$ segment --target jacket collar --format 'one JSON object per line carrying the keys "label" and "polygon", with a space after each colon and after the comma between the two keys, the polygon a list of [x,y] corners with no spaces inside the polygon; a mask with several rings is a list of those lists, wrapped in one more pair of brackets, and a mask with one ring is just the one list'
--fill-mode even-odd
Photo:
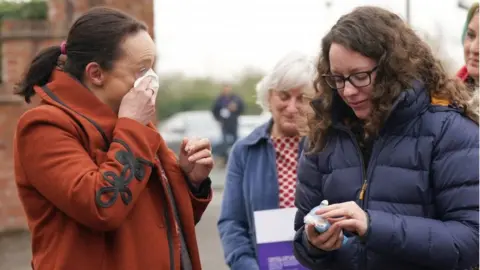
{"label": "jacket collar", "polygon": [[268,140],[270,136],[271,129],[273,125],[273,120],[272,117],[269,121],[262,125],[258,127],[250,134],[246,137],[244,139],[245,144],[250,145],[254,145],[258,143],[263,140]]}
{"label": "jacket collar", "polygon": [[415,84],[413,87],[402,92],[396,100],[393,106],[390,114],[386,121],[386,125],[399,125],[410,120],[421,113],[428,107],[431,102],[430,100],[430,96],[425,89],[422,84]]}
{"label": "jacket collar", "polygon": [[59,70],[55,70],[52,75],[52,79],[46,86],[52,93],[48,93],[41,87],[35,87],[35,90],[42,100],[50,104],[58,105],[58,100],[71,109],[89,118],[98,118],[114,120],[116,121],[117,117],[116,113],[108,106],[99,100],[85,85],[69,74]]}
{"label": "jacket collar", "polygon": [[[269,121],[262,125],[256,128],[251,134],[244,138],[244,143],[249,146],[251,146],[255,145],[259,143],[263,143],[268,141],[270,137],[271,131],[272,125],[273,127],[273,119],[272,117]],[[306,137],[304,136],[300,138],[299,147],[299,153],[302,153],[303,150],[305,145]]]}
{"label": "jacket collar", "polygon": [[59,70],[54,70],[51,80],[47,85],[41,87],[37,86],[34,88],[37,94],[44,103],[52,105],[61,108],[78,117],[83,118],[95,126],[101,135],[107,148],[111,140],[114,127],[118,118],[111,108],[99,100],[88,88],[75,78],[67,73]]}

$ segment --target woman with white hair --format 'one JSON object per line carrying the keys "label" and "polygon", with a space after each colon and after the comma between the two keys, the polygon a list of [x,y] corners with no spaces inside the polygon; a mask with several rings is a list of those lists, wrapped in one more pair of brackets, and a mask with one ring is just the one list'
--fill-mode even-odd
{"label": "woman with white hair", "polygon": [[294,207],[297,160],[301,152],[302,139],[300,130],[302,126],[299,116],[305,113],[308,106],[309,97],[314,95],[313,81],[315,77],[315,66],[310,58],[302,54],[294,52],[287,55],[280,60],[269,74],[264,77],[256,86],[257,102],[265,111],[270,112],[272,116],[271,120],[254,130],[251,134],[237,142],[234,146],[229,159],[221,213],[218,223],[218,228],[223,246],[226,263],[231,269],[248,270],[259,269],[256,257],[255,244],[255,231],[253,217],[253,211]]}

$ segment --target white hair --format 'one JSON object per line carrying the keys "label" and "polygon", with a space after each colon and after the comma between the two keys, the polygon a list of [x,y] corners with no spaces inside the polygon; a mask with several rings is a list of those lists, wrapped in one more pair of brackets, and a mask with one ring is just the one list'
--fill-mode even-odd
{"label": "white hair", "polygon": [[313,93],[313,83],[316,71],[313,60],[306,55],[298,52],[291,52],[286,55],[274,66],[273,70],[259,81],[256,86],[256,102],[265,112],[269,111],[269,91],[288,91],[297,88],[302,88],[302,92],[307,93]]}

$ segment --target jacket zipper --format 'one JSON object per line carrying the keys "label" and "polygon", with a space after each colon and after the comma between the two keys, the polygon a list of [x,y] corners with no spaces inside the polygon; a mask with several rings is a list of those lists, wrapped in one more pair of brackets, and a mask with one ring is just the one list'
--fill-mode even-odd
{"label": "jacket zipper", "polygon": [[368,183],[367,171],[365,166],[366,166],[362,153],[357,141],[355,140],[354,140],[356,148],[357,148],[357,153],[359,156],[361,161],[362,171],[362,178],[363,180],[360,192],[359,193],[358,200],[359,198],[360,206],[363,210],[364,209],[366,205],[365,201],[365,194],[367,189]]}
{"label": "jacket zipper", "polygon": [[[367,171],[366,166],[361,149],[354,135],[350,130],[344,128],[338,127],[349,134],[350,138],[353,142],[357,151],[357,155],[359,156],[361,162],[362,170],[362,178],[363,180],[360,192],[358,198],[360,206],[362,210],[365,210],[366,205],[365,194],[367,190],[368,182]],[[362,256],[364,268],[362,269],[367,269],[367,256],[366,251],[367,250],[363,249],[363,256]],[[370,158],[372,157],[373,153],[373,148],[372,150],[372,154]]]}
{"label": "jacket zipper", "polygon": [[[365,211],[366,204],[365,195],[367,188],[368,182],[367,171],[365,161],[363,157],[363,155],[359,145],[357,141],[351,132],[350,133],[351,139],[353,140],[355,145],[357,149],[357,153],[359,156],[361,161],[362,171],[363,181],[360,192],[358,197],[361,209]],[[364,269],[367,269],[367,254],[365,249],[363,249],[363,259]]]}
{"label": "jacket zipper", "polygon": [[[337,128],[344,131],[348,133],[356,148],[361,161],[363,182],[361,188],[358,198],[361,209],[365,211],[366,205],[366,200],[365,196],[367,192],[368,180],[367,174],[369,170],[366,170],[365,162],[359,145],[353,133],[349,129],[339,126],[335,128]],[[362,269],[367,269],[367,256],[365,248],[363,251],[363,262],[364,268]],[[386,118],[387,119],[389,118],[394,109],[398,106],[398,102],[395,102],[392,108],[388,114]],[[374,148],[375,144],[373,143],[370,158],[371,161],[374,156],[375,152],[374,153]],[[386,126],[386,119],[385,124]]]}
{"label": "jacket zipper", "polygon": [[347,129],[340,127],[338,128],[346,132],[350,137],[350,138],[353,142],[357,151],[357,155],[359,156],[361,162],[362,172],[362,184],[361,189],[359,193],[358,199],[360,203],[360,206],[363,210],[365,206],[365,194],[367,189],[368,183],[367,172],[364,159],[359,145],[355,137],[351,131]]}

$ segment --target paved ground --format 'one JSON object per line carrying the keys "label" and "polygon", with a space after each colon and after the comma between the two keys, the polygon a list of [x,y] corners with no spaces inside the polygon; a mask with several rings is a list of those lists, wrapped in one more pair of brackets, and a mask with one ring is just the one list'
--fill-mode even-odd
{"label": "paved ground", "polygon": [[215,191],[214,198],[208,209],[204,214],[201,221],[196,227],[197,236],[202,264],[203,270],[228,270],[228,267],[225,265],[223,257],[223,251],[221,247],[219,236],[218,236],[216,224],[220,211],[221,200],[223,195],[223,191]]}
{"label": "paved ground", "polygon": [[[223,258],[223,253],[219,239],[216,226],[216,222],[219,216],[221,200],[223,194],[222,190],[224,177],[224,170],[215,170],[211,176],[213,184],[215,189],[214,198],[208,209],[204,214],[201,221],[196,227],[198,241],[203,269],[208,270],[227,270]],[[29,266],[31,257],[30,250],[30,241],[28,232],[19,232],[0,236],[0,270],[26,270],[31,269]]]}
{"label": "paved ground", "polygon": [[14,233],[0,237],[0,270],[27,270],[32,268],[29,265],[31,256],[30,251],[30,243],[29,234],[26,232],[17,232],[19,233]]}

